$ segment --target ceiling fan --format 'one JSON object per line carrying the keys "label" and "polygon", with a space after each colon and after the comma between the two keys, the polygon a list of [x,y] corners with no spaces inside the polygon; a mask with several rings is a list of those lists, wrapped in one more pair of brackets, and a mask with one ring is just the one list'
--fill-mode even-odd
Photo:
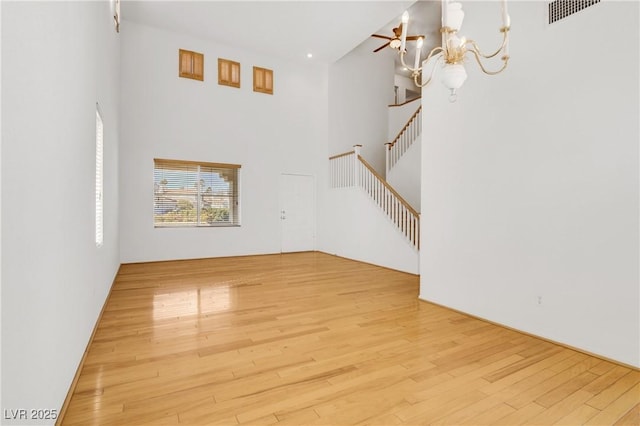
{"label": "ceiling fan", "polygon": [[[397,27],[393,29],[394,37],[386,36],[387,35],[372,34],[371,37],[381,38],[389,41],[383,45],[373,51],[374,53],[379,51],[388,46],[394,49],[399,49],[401,45],[402,23]],[[421,36],[424,40],[424,35],[414,35],[412,36],[407,36],[405,40],[418,40]]]}

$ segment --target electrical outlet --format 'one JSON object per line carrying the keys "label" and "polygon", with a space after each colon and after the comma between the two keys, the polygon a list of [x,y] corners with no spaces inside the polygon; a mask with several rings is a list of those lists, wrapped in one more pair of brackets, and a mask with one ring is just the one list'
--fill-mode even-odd
{"label": "electrical outlet", "polygon": [[542,303],[542,296],[538,296],[537,299],[538,306],[539,305],[543,304]]}

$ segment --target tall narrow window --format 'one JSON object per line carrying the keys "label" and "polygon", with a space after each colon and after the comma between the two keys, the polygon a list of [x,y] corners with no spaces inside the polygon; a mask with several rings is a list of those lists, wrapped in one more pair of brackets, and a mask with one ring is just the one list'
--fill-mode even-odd
{"label": "tall narrow window", "polygon": [[240,225],[239,186],[239,173],[240,165],[173,160],[154,159],[154,227],[190,227],[229,226]]}
{"label": "tall narrow window", "polygon": [[104,133],[102,119],[97,106],[96,107],[96,123],[95,166],[95,238],[96,246],[99,247],[103,245],[103,131]]}
{"label": "tall narrow window", "polygon": [[114,14],[113,19],[114,17],[114,23],[116,31],[117,32],[119,33],[121,17],[120,6],[120,0],[115,0],[114,3]]}

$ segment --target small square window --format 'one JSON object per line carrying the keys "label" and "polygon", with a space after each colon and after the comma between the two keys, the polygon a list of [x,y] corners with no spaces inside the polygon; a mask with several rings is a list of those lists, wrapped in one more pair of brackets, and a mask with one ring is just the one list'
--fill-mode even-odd
{"label": "small square window", "polygon": [[269,69],[253,66],[253,90],[257,92],[269,94],[273,94],[273,71]]}
{"label": "small square window", "polygon": [[218,58],[218,84],[225,85],[233,87],[240,88],[240,63],[225,59]]}
{"label": "small square window", "polygon": [[196,52],[180,49],[179,52],[179,77],[194,79],[201,81],[204,81],[204,55]]}

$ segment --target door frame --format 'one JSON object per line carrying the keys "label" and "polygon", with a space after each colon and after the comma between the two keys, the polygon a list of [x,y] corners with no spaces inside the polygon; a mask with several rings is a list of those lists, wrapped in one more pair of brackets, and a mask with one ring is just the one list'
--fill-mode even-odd
{"label": "door frame", "polygon": [[[312,221],[313,238],[312,247],[308,250],[303,251],[315,251],[317,248],[317,219],[316,200],[317,188],[315,175],[300,173],[283,173],[280,174],[278,217],[281,217],[284,206],[284,194],[283,187],[285,177],[298,177],[311,178],[312,186],[312,190],[311,199],[313,216]],[[284,220],[280,219],[280,253],[292,253],[295,251],[284,251]]]}

